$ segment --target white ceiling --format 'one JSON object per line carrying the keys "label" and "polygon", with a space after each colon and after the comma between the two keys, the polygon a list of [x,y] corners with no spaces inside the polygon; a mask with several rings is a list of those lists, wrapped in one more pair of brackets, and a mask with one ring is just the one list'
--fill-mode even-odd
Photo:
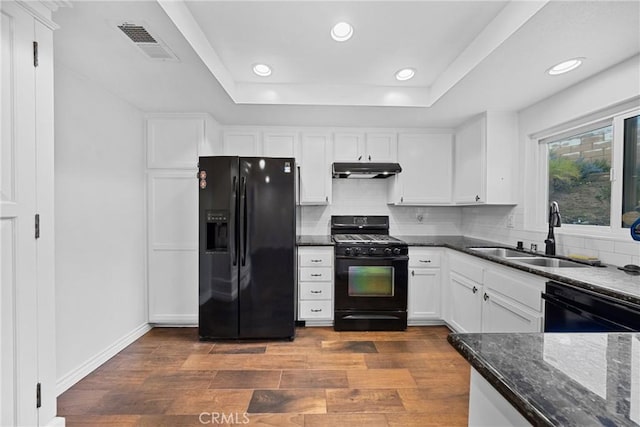
{"label": "white ceiling", "polygon": [[[57,10],[53,19],[62,27],[55,32],[55,64],[92,81],[144,111],[209,112],[222,124],[411,127],[451,127],[487,109],[519,110],[631,57],[640,60],[640,2],[530,1],[337,1],[214,1],[115,1],[72,2],[73,7]],[[141,22],[180,58],[178,62],[148,60],[115,26],[124,21]],[[583,67],[562,76],[547,76],[546,68],[571,57],[586,57]],[[355,29],[353,39],[338,44],[329,37],[330,26],[341,19],[351,22]],[[252,64],[263,61],[273,66],[273,75],[261,79],[251,73]],[[408,82],[398,82],[392,77],[396,70],[408,66],[417,69],[416,77]]]}

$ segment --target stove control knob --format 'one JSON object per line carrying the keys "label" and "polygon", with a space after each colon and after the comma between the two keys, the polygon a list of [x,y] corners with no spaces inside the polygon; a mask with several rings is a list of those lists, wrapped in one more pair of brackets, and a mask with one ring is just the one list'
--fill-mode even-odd
{"label": "stove control knob", "polygon": [[387,255],[391,255],[392,253],[392,249],[390,248],[385,248],[384,250],[384,254]]}
{"label": "stove control knob", "polygon": [[368,253],[372,255],[376,253],[376,249],[372,247],[370,249],[369,247]]}
{"label": "stove control knob", "polygon": [[344,254],[348,256],[349,255],[351,255],[352,251],[352,249],[347,247],[347,248],[344,249]]}
{"label": "stove control knob", "polygon": [[355,255],[359,255],[361,253],[361,249],[357,247],[353,249],[354,256]]}
{"label": "stove control knob", "polygon": [[393,254],[396,255],[400,255],[401,253],[401,249],[399,248],[394,248],[393,250]]}

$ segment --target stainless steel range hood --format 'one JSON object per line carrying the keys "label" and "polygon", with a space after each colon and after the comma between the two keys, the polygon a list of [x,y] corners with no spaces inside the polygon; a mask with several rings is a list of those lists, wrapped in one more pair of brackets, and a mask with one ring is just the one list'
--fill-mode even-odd
{"label": "stainless steel range hood", "polygon": [[387,178],[401,172],[402,170],[401,166],[397,163],[380,163],[366,162],[362,163],[352,162],[337,162],[333,164],[333,178],[364,179],[379,178]]}

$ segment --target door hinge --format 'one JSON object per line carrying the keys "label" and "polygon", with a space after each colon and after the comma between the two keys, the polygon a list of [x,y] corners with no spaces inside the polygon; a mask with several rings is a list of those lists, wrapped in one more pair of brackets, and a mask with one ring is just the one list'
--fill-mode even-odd
{"label": "door hinge", "polygon": [[40,408],[41,406],[41,383],[37,383],[36,390],[36,408]]}
{"label": "door hinge", "polygon": [[40,218],[39,214],[36,214],[35,217],[35,238],[38,239],[40,238]]}
{"label": "door hinge", "polygon": [[39,42],[35,41],[33,43],[33,61],[34,67],[38,67],[38,43]]}

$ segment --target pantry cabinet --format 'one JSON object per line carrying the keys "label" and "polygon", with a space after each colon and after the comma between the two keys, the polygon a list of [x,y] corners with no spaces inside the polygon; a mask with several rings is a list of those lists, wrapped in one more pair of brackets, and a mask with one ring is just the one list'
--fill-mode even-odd
{"label": "pantry cabinet", "polygon": [[441,319],[441,272],[440,268],[441,250],[428,249],[417,247],[409,247],[409,272],[408,295],[408,311],[407,316],[409,325],[428,324],[433,321],[437,321]]}
{"label": "pantry cabinet", "polygon": [[332,180],[330,164],[331,157],[330,138],[328,134],[322,133],[303,133],[300,142],[300,149],[298,162],[299,166],[300,180],[300,198],[299,203],[302,205],[323,205],[330,204],[331,200],[331,190]]}
{"label": "pantry cabinet", "polygon": [[396,205],[427,205],[450,204],[452,199],[452,180],[453,174],[452,161],[453,139],[451,134],[414,134],[400,133],[398,141],[398,161],[402,168],[402,172],[390,178],[388,198],[388,203]]}
{"label": "pantry cabinet", "polygon": [[458,204],[515,204],[515,177],[513,166],[517,160],[518,133],[516,113],[488,111],[481,116],[465,124],[455,131],[453,201]]}
{"label": "pantry cabinet", "polygon": [[397,138],[395,133],[366,132],[334,132],[333,151],[334,155],[332,159],[336,162],[395,162],[397,157],[396,155],[397,147]]}

